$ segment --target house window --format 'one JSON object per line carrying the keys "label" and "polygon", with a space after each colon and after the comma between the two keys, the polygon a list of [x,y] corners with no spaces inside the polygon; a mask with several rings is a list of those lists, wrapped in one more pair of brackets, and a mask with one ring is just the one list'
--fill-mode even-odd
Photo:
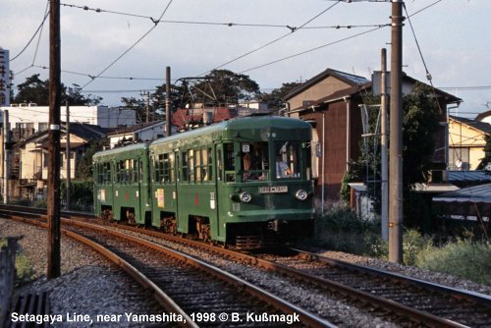
{"label": "house window", "polygon": [[468,147],[451,147],[449,153],[449,169],[452,170],[469,170],[471,169],[469,160],[470,158],[470,148]]}
{"label": "house window", "polygon": [[45,131],[48,130],[48,123],[44,122],[40,123],[38,123],[38,128],[39,132]]}

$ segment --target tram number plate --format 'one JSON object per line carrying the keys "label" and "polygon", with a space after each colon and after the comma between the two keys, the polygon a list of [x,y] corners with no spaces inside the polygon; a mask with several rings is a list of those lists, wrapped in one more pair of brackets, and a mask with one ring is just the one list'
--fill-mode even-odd
{"label": "tram number plate", "polygon": [[288,191],[288,186],[267,186],[263,187],[259,187],[259,192],[260,194],[273,193],[287,193]]}

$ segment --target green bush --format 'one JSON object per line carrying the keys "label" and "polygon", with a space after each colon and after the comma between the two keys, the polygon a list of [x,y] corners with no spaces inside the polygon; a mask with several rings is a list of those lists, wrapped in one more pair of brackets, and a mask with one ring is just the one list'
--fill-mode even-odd
{"label": "green bush", "polygon": [[491,244],[488,242],[474,242],[469,239],[460,239],[455,242],[447,244],[440,248],[429,245],[416,256],[415,262],[417,266],[428,270],[447,273],[456,276],[468,279],[482,284],[491,285]]}
{"label": "green bush", "polygon": [[[72,204],[78,204],[82,206],[91,206],[93,203],[93,181],[85,181],[72,180],[71,182],[70,195]],[[61,199],[66,199],[66,181],[62,181],[61,186]]]}
{"label": "green bush", "polygon": [[375,239],[380,230],[380,220],[369,220],[358,216],[348,207],[342,203],[330,207],[322,214],[317,217],[315,221],[316,229],[316,233],[314,238],[310,242],[316,246],[325,247],[334,250],[354,253],[355,254],[367,254],[367,249]]}

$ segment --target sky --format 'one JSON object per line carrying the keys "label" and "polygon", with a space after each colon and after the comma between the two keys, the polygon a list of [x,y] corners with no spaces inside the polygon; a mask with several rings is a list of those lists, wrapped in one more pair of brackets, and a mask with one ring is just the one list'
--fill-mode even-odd
{"label": "sky", "polygon": [[[215,67],[249,75],[266,93],[286,82],[302,82],[329,68],[370,78],[372,71],[380,69],[380,50],[385,47],[390,57],[390,28],[391,2],[378,1],[286,0],[143,0],[61,0],[61,30],[62,82],[69,87],[75,84],[83,87],[82,92],[103,97],[102,105],[119,106],[121,97],[138,97],[141,90],[153,90],[164,82],[166,65],[172,68],[172,79],[201,76]],[[473,118],[479,113],[491,109],[491,66],[488,59],[491,52],[490,34],[491,0],[406,0],[405,4],[424,60],[436,86],[464,100],[458,109],[451,109],[451,114]],[[23,51],[45,17],[48,1],[34,0],[1,0],[0,5],[0,47],[10,51],[10,68],[15,74],[14,84],[20,84],[29,76],[39,73],[42,79],[47,79],[49,62],[49,18],[29,46]],[[426,83],[426,70],[407,19],[403,37],[403,69],[409,75]],[[161,16],[159,24],[153,23]]]}

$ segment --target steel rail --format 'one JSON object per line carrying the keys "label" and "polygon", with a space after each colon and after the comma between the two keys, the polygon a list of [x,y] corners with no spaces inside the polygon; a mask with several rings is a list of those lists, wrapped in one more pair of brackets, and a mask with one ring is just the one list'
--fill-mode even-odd
{"label": "steel rail", "polygon": [[402,274],[390,272],[352,263],[347,262],[319,255],[308,251],[295,248],[289,248],[293,251],[309,259],[335,266],[357,271],[368,273],[368,274],[398,280],[405,283],[409,282],[415,286],[423,287],[429,289],[431,289],[443,293],[447,293],[457,298],[479,303],[487,306],[491,306],[491,296],[484,294],[460,289],[411,277]]}
{"label": "steel rail", "polygon": [[[166,293],[131,264],[115,253],[100,244],[72,231],[62,228],[61,229],[61,233],[90,247],[101,254],[121,268],[144,288],[152,291],[152,296],[164,307],[170,312],[176,313],[182,315],[185,321],[177,323],[184,327],[197,328],[199,327],[180,306],[175,303]],[[15,216],[12,216],[10,219],[25,223],[32,224],[47,229],[47,224],[42,222]]]}
{"label": "steel rail", "polygon": [[[448,319],[438,317],[429,313],[412,308],[391,300],[373,295],[324,278],[314,276],[293,268],[239,252],[214,246],[198,241],[191,240],[162,233],[129,226],[124,226],[116,225],[117,227],[158,238],[162,238],[170,241],[188,245],[247,262],[266,269],[271,269],[286,275],[308,282],[313,283],[327,289],[333,290],[344,295],[348,295],[357,299],[361,299],[370,304],[376,303],[380,306],[391,310],[410,318],[414,321],[437,326],[460,327],[466,327],[466,326]],[[330,259],[305,251],[294,249],[293,250],[311,259],[332,265],[387,278],[394,279],[405,282],[428,289],[435,290],[442,293],[446,293],[458,298],[489,305],[491,297],[477,293],[453,288],[385,271],[378,270],[338,260]]]}
{"label": "steel rail", "polygon": [[[191,256],[156,243],[137,237],[125,234],[106,227],[89,223],[65,219],[62,219],[62,223],[90,229],[105,233],[136,243],[177,259],[193,266],[226,282],[237,287],[238,290],[244,291],[257,298],[262,300],[285,313],[294,314],[298,314],[302,324],[312,327],[325,327],[332,328],[336,326],[326,320],[321,318],[254,285],[223,270],[209,264]],[[123,268],[126,272],[136,280],[141,283],[140,279],[146,278],[128,263],[110,251],[105,249],[114,255],[105,255],[112,261]],[[90,246],[99,251],[105,248],[93,241],[63,228],[62,233],[68,236],[83,242],[88,241]],[[10,218],[14,220],[46,228],[46,224],[39,221],[11,215]],[[163,295],[155,294],[159,296],[158,300],[172,300],[162,291]],[[158,287],[148,279],[144,287],[149,288]],[[133,268],[128,273],[127,268]],[[179,313],[178,310],[173,310]]]}
{"label": "steel rail", "polygon": [[234,275],[187,254],[139,237],[129,235],[113,230],[115,229],[89,223],[62,219],[63,223],[67,223],[75,226],[88,228],[112,235],[144,246],[171,257],[178,259],[199,269],[231,284],[263,301],[284,312],[292,314],[297,313],[301,319],[301,322],[311,327],[337,327],[326,320],[325,320],[307,311],[268,292],[263,289],[252,284]]}
{"label": "steel rail", "polygon": [[[436,316],[429,313],[412,308],[397,302],[370,294],[330,280],[312,275],[291,267],[232,250],[222,248],[201,242],[161,233],[155,231],[143,230],[136,227],[115,225],[119,228],[159,238],[163,238],[170,241],[189,245],[196,248],[201,248],[219,254],[244,261],[251,264],[267,269],[273,270],[291,277],[299,279],[306,282],[313,283],[321,287],[332,290],[344,295],[363,300],[369,304],[378,304],[382,307],[396,312],[417,322],[420,322],[438,327],[468,327],[457,322]],[[360,266],[360,270],[355,266],[349,263],[337,260],[338,265],[346,264],[354,270],[360,271],[368,273],[372,275],[376,274],[378,270]],[[386,271],[380,271],[385,277],[406,282],[405,277],[401,275],[396,275]],[[482,294],[460,291],[459,297],[473,300]],[[452,288],[440,285],[439,292],[449,293]],[[417,284],[417,279],[413,278],[407,282]],[[311,254],[313,259],[315,259],[315,254]],[[425,288],[428,285],[420,285]],[[487,295],[481,295],[485,298]],[[484,302],[481,297],[481,302]],[[361,270],[364,268],[368,270]]]}

